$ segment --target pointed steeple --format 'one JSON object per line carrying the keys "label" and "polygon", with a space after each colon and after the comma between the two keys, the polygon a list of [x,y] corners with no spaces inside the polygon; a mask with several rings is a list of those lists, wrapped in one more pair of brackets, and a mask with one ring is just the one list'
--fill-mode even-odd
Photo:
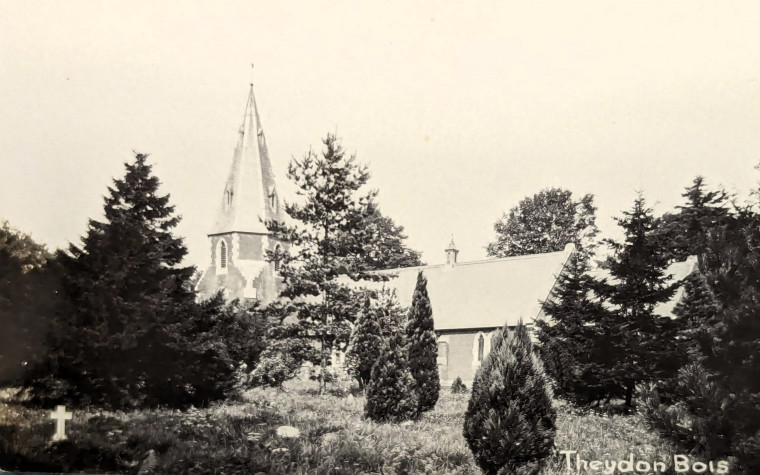
{"label": "pointed steeple", "polygon": [[234,152],[232,165],[227,180],[214,227],[211,234],[218,234],[234,232],[255,233],[268,233],[263,221],[275,219],[282,220],[282,214],[275,184],[275,180],[261,123],[254,95],[253,84],[251,85],[242,126],[239,133],[238,142]]}

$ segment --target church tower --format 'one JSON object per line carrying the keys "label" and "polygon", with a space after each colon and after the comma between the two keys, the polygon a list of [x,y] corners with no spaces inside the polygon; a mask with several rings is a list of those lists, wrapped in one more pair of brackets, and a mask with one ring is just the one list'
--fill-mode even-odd
{"label": "church tower", "polygon": [[266,220],[283,220],[284,214],[280,205],[269,155],[255,100],[252,83],[230,170],[219,205],[216,221],[209,236],[211,263],[200,278],[197,289],[204,299],[224,288],[227,299],[260,299],[264,304],[275,299],[278,292],[277,262],[266,262],[266,250],[275,251],[277,247],[285,245],[270,235],[265,225]]}

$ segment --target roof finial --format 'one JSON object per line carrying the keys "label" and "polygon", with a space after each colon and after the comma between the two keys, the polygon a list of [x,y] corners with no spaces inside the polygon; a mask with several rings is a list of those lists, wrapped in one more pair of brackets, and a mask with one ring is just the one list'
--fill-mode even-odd
{"label": "roof finial", "polygon": [[253,87],[254,83],[253,79],[254,79],[253,71],[254,67],[254,63],[251,63],[251,69],[252,67],[251,76],[250,86]]}

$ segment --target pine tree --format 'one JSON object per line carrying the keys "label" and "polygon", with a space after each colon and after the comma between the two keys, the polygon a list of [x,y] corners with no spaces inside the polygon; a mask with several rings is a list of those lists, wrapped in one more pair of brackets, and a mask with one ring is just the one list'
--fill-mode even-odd
{"label": "pine tree", "polygon": [[361,236],[363,252],[362,256],[367,269],[378,270],[417,266],[425,265],[420,259],[420,252],[411,249],[405,245],[404,241],[407,237],[404,233],[404,227],[398,225],[389,217],[382,215],[378,206],[373,206],[370,214],[364,221]]}
{"label": "pine tree", "polygon": [[277,259],[282,263],[279,271],[284,283],[280,301],[270,306],[268,313],[279,318],[270,341],[276,348],[271,349],[285,358],[293,359],[296,365],[305,360],[319,368],[320,391],[324,391],[327,380],[327,370],[334,350],[345,350],[351,334],[351,325],[359,312],[361,298],[347,284],[344,278],[378,280],[377,276],[368,273],[369,269],[363,255],[363,246],[366,241],[363,227],[365,219],[374,213],[374,198],[378,192],[371,191],[361,196],[356,196],[369,179],[368,168],[357,164],[354,156],[347,156],[335,135],[329,134],[323,141],[325,148],[320,155],[310,150],[301,160],[293,159],[288,168],[288,176],[298,188],[297,194],[304,198],[302,203],[286,203],[285,211],[297,223],[292,226],[279,222],[270,222],[266,225],[276,237],[292,244],[289,250],[283,250],[276,256],[269,252],[269,259]]}
{"label": "pine tree", "polygon": [[691,186],[687,187],[682,195],[686,199],[686,204],[678,207],[678,213],[670,213],[663,216],[661,225],[657,232],[667,250],[670,259],[681,262],[690,256],[697,256],[701,268],[709,231],[717,227],[729,217],[730,211],[727,205],[728,195],[724,190],[708,191],[703,177],[697,175]]}
{"label": "pine tree", "polygon": [[699,220],[696,237],[687,235],[683,240],[699,245],[701,274],[694,274],[685,281],[685,297],[675,310],[683,324],[682,338],[688,345],[689,363],[681,368],[675,379],[646,387],[642,396],[644,411],[651,425],[683,450],[710,460],[730,458],[730,473],[760,473],[760,331],[760,222],[760,218],[751,205],[742,207],[734,205],[732,210],[718,209],[703,213],[718,217],[712,220]]}
{"label": "pine tree", "polygon": [[[707,278],[712,291],[719,303],[720,310],[710,330],[710,337],[702,340],[701,352],[704,357],[701,362],[707,373],[709,379],[725,391],[724,405],[729,404],[728,420],[731,426],[731,454],[737,457],[746,473],[757,473],[760,469],[760,381],[760,286],[760,215],[747,209],[739,210],[733,219],[711,232],[707,244],[706,258]],[[687,402],[693,414],[694,399]]]}
{"label": "pine tree", "polygon": [[584,406],[608,397],[616,391],[616,383],[609,371],[609,347],[611,342],[609,336],[600,332],[601,325],[612,317],[594,292],[595,283],[589,272],[589,258],[585,253],[576,252],[570,258],[564,270],[559,276],[549,299],[542,304],[548,319],[537,321],[537,336],[540,343],[540,351],[546,371],[556,383],[555,393]]}
{"label": "pine tree", "polygon": [[541,191],[531,197],[526,197],[499,220],[494,226],[496,233],[496,240],[487,246],[488,256],[503,257],[560,251],[571,242],[579,248],[585,247],[591,243],[598,232],[595,222],[595,207],[593,203],[593,195],[587,194],[577,201],[573,200],[571,191],[556,188]]}
{"label": "pine tree", "polygon": [[685,351],[689,356],[689,360],[694,361],[699,360],[702,349],[709,348],[715,336],[712,331],[718,325],[719,304],[708,284],[706,277],[700,271],[694,271],[683,281],[683,297],[676,306],[673,313],[678,317],[679,329],[679,338]]}
{"label": "pine tree", "polygon": [[689,360],[674,379],[647,386],[642,393],[642,406],[650,424],[679,448],[709,460],[730,459],[730,473],[758,473],[760,469],[760,369],[760,279],[760,218],[751,206],[739,207],[734,204],[733,209],[704,210],[703,214],[716,219],[700,219],[697,227],[690,228],[694,234],[683,237],[690,251],[696,249],[700,258],[700,273],[692,274],[685,282],[685,297],[675,310],[682,323],[681,338],[687,344]]}
{"label": "pine tree", "polygon": [[439,397],[440,387],[440,382],[437,364],[437,337],[435,332],[431,305],[427,290],[427,280],[420,270],[418,276],[406,329],[406,337],[411,371],[416,383],[416,390],[420,406],[420,412],[428,411],[434,408]]}
{"label": "pine tree", "polygon": [[601,285],[601,293],[613,307],[614,318],[602,321],[602,330],[608,345],[611,365],[610,376],[619,382],[624,392],[626,405],[631,407],[636,384],[674,376],[681,363],[680,353],[676,341],[677,324],[669,318],[655,314],[655,305],[669,300],[675,292],[677,284],[668,283],[670,276],[665,274],[668,264],[667,255],[656,236],[658,222],[646,206],[642,195],[635,200],[633,208],[617,221],[625,233],[625,240],[619,243],[612,240],[605,241],[614,252],[604,263],[610,274],[612,282]]}
{"label": "pine tree", "polygon": [[554,443],[556,414],[545,381],[545,375],[540,361],[533,351],[527,328],[520,322],[512,333],[506,325],[495,340],[491,351],[475,375],[471,396],[465,416],[463,434],[480,468],[486,473],[533,474],[538,473],[544,459],[551,454]]}
{"label": "pine tree", "polygon": [[419,418],[419,405],[418,398],[415,388],[415,381],[409,368],[409,362],[406,352],[406,345],[403,332],[398,332],[385,340],[378,358],[371,371],[371,377],[366,392],[365,417],[378,422],[401,422],[407,420],[413,420]]}

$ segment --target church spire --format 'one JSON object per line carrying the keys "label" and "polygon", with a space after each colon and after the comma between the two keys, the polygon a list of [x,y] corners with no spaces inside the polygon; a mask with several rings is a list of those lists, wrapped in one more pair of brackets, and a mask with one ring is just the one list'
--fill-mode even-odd
{"label": "church spire", "polygon": [[239,134],[238,142],[233,155],[233,160],[217,215],[216,222],[211,234],[219,234],[233,232],[268,233],[263,221],[275,219],[282,220],[282,212],[280,208],[273,172],[254,94],[253,84],[251,84],[242,125]]}

